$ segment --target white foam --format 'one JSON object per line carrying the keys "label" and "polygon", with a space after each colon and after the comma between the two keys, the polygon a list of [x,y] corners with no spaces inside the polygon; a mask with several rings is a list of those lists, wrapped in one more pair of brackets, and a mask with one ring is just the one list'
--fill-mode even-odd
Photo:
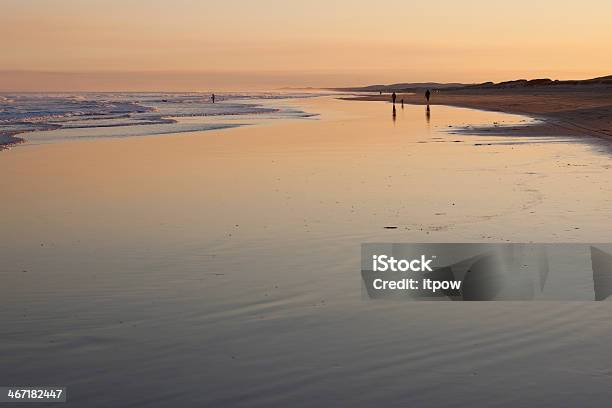
{"label": "white foam", "polygon": [[[88,129],[99,129],[83,133],[97,137],[124,137],[142,134],[146,130],[151,134],[185,132],[186,127],[173,118],[190,117],[210,117],[224,120],[228,117],[236,117],[265,114],[267,118],[308,117],[313,115],[302,111],[281,106],[277,107],[269,105],[269,100],[315,96],[315,94],[261,93],[224,93],[216,94],[216,103],[212,103],[210,94],[196,93],[130,93],[26,94],[5,94],[0,96],[0,126],[6,130],[25,132],[45,132],[40,134],[28,134],[25,139],[39,142],[47,137],[50,142],[66,139],[65,131],[56,137],[49,130]],[[224,127],[223,123],[207,123],[192,130],[206,130]],[[116,128],[111,132],[100,131],[99,128]],[[129,128],[134,126],[142,127],[137,131]],[[163,125],[152,129],[148,125]],[[257,102],[267,102],[265,106]],[[238,126],[235,122],[230,126]]]}

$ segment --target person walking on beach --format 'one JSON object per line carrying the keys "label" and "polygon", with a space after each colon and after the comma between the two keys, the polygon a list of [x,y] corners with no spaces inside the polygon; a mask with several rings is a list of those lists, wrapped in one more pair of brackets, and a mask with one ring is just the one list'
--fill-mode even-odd
{"label": "person walking on beach", "polygon": [[429,89],[427,89],[425,93],[425,97],[427,101],[428,106],[429,105],[429,101],[430,99],[431,93]]}
{"label": "person walking on beach", "polygon": [[215,101],[215,94],[213,93],[211,97],[212,102],[214,105]]}
{"label": "person walking on beach", "polygon": [[392,94],[392,102],[394,106],[396,102],[396,94],[394,91]]}
{"label": "person walking on beach", "polygon": [[404,107],[404,100],[402,97],[401,102],[401,106],[403,110]]}

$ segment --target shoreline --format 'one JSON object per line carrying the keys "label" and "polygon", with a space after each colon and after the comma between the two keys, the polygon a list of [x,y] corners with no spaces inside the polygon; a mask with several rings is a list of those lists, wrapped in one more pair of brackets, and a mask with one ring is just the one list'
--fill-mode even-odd
{"label": "shoreline", "polygon": [[[139,136],[213,130],[247,124],[238,121],[251,122],[256,118],[269,116],[274,118],[293,117],[311,117],[317,114],[302,111],[283,105],[280,101],[289,98],[299,99],[306,96],[285,94],[271,95],[243,94],[239,98],[229,95],[228,103],[224,103],[226,95],[221,94],[221,103],[213,104],[199,97],[194,100],[193,94],[185,93],[163,95],[156,99],[135,101],[133,96],[116,101],[121,107],[129,106],[120,111],[116,111],[103,104],[109,102],[95,94],[87,94],[76,103],[73,99],[74,95],[69,93],[62,97],[54,96],[40,98],[31,104],[27,97],[25,103],[32,112],[26,111],[22,112],[23,117],[9,115],[3,118],[3,125],[7,129],[0,129],[0,151],[6,150],[35,138],[31,135],[41,132],[66,130],[73,135],[81,129],[82,136],[105,137]],[[46,110],[54,112],[51,118],[37,113]],[[120,131],[108,130],[109,135],[100,135],[102,129],[121,129]],[[188,105],[176,105],[187,100]],[[145,99],[146,93],[138,93]],[[115,97],[120,94],[108,93]],[[82,101],[87,104],[81,108]],[[35,114],[29,118],[30,112]],[[138,127],[144,129],[135,131]]]}
{"label": "shoreline", "polygon": [[[466,90],[433,90],[430,102],[431,106],[442,105],[524,115],[538,120],[534,123],[519,126],[499,127],[493,126],[477,129],[478,133],[505,135],[544,136],[594,137],[607,140],[612,142],[612,87],[599,87],[592,89],[570,89],[565,87],[561,89],[512,89],[492,90],[488,89]],[[405,104],[420,105],[427,105],[423,92],[414,93],[397,93],[397,102],[403,99]],[[390,101],[389,93],[380,95],[366,95],[340,99],[366,101]]]}
{"label": "shoreline", "polygon": [[[431,106],[441,105],[522,115],[536,120],[532,123],[510,126],[501,126],[493,125],[475,128],[470,126],[457,131],[481,134],[511,136],[552,137],[556,136],[575,137],[593,137],[612,142],[612,86],[558,87],[548,87],[489,89],[448,89],[433,90],[430,102]],[[0,152],[25,142],[25,138],[16,136],[36,130],[13,130],[9,131],[0,131]],[[427,106],[422,89],[415,92],[397,92],[397,104],[403,99],[406,104]],[[338,97],[342,100],[390,102],[390,93],[369,94]]]}

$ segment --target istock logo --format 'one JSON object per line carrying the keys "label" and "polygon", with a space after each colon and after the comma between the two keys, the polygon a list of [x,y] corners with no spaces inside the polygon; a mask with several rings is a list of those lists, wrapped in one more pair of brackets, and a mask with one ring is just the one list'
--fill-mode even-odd
{"label": "istock logo", "polygon": [[421,272],[432,271],[430,264],[434,259],[427,259],[426,255],[421,255],[420,259],[414,259],[410,260],[402,259],[396,259],[392,256],[384,255],[373,255],[373,259],[372,263],[373,271],[384,272],[388,271],[397,272],[405,272],[409,271],[416,272]]}

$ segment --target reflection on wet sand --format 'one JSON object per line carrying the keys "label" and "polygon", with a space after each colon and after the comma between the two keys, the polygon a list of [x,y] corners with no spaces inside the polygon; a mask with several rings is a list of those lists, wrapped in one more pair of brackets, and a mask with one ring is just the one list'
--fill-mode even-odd
{"label": "reflection on wet sand", "polygon": [[406,104],[403,117],[422,119],[388,122],[388,104],[322,98],[283,102],[320,115],[315,119],[283,119],[231,129],[160,136],[21,146],[2,152],[0,263],[0,321],[3,327],[1,384],[62,384],[70,387],[69,406],[150,406],[152,400],[159,406],[310,406],[314,394],[321,405],[378,406],[481,406],[494,399],[501,408],[520,405],[506,384],[538,384],[527,390],[542,407],[604,405],[612,398],[606,364],[612,355],[606,338],[612,337],[612,323],[606,302],[576,305],[557,302],[493,302],[484,307],[478,302],[421,302],[389,304],[362,301],[359,271],[359,249],[362,242],[608,242],[612,208],[611,156],[576,142],[550,143],[546,139],[516,145],[513,138],[465,135],[458,144],[448,127],[523,121],[523,117],[438,106],[432,124],[422,121],[423,108]]}
{"label": "reflection on wet sand", "polygon": [[[431,116],[430,107],[428,104],[426,107],[426,122],[429,124],[431,120]],[[392,118],[393,122],[395,122],[397,118],[397,112],[395,104],[393,104],[392,107]],[[403,99],[401,105],[402,111],[404,108]]]}

